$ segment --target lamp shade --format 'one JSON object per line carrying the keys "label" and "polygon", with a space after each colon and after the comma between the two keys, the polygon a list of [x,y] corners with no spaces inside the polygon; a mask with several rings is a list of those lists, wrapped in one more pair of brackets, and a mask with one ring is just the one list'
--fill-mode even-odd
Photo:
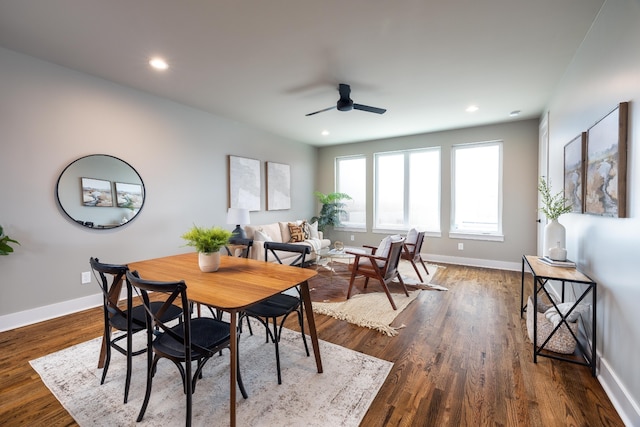
{"label": "lamp shade", "polygon": [[227,215],[227,224],[243,225],[250,224],[250,218],[248,209],[236,208],[229,208]]}

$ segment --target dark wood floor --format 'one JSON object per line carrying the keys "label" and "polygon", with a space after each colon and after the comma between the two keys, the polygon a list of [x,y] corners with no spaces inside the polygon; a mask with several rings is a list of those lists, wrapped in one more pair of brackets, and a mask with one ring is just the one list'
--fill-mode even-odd
{"label": "dark wood floor", "polygon": [[[541,357],[535,365],[532,360],[532,345],[527,341],[524,322],[519,315],[520,273],[506,271],[446,265],[439,269],[433,281],[450,289],[444,292],[425,291],[395,320],[406,325],[395,338],[316,314],[316,322],[321,339],[394,362],[394,367],[362,422],[365,426],[624,426],[597,380],[591,376],[589,368]],[[0,333],[0,426],[56,426],[77,425],[43,384],[27,361],[101,335],[101,309],[93,309],[42,323]]]}

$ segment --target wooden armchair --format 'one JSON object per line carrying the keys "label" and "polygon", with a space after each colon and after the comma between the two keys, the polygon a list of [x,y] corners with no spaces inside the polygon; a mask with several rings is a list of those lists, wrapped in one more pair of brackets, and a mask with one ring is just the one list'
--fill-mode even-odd
{"label": "wooden armchair", "polygon": [[387,285],[396,278],[402,286],[406,295],[409,296],[408,291],[398,271],[399,260],[402,252],[404,239],[390,242],[390,247],[386,256],[375,255],[378,248],[367,246],[365,247],[372,248],[372,253],[368,254],[356,252],[346,252],[355,255],[355,261],[349,266],[352,272],[347,295],[347,299],[350,298],[355,279],[359,276],[365,276],[364,288],[366,288],[370,278],[377,279],[380,283],[390,302],[394,310],[398,310]]}
{"label": "wooden armchair", "polygon": [[419,232],[416,239],[415,243],[411,243],[406,241],[403,246],[403,250],[401,256],[402,259],[410,261],[421,282],[423,282],[422,276],[418,270],[416,263],[416,260],[420,262],[424,268],[427,275],[429,275],[428,270],[421,256],[421,248],[423,243],[425,232]]}

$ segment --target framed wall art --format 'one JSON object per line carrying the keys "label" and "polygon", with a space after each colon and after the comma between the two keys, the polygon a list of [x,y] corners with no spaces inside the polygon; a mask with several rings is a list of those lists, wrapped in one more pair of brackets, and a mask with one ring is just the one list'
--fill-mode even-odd
{"label": "framed wall art", "polygon": [[584,209],[584,169],[587,133],[583,132],[564,146],[564,195],[567,200],[567,204],[571,205],[573,213],[583,213]]}
{"label": "framed wall art", "polygon": [[132,210],[141,208],[144,197],[142,185],[138,184],[134,184],[115,182],[116,198],[116,203],[118,207],[122,207],[132,209]]}
{"label": "framed wall art", "polygon": [[228,181],[229,185],[228,192],[228,202],[230,208],[236,208],[247,209],[250,211],[260,211],[261,194],[260,161],[258,160],[229,155],[228,158]]}
{"label": "framed wall art", "polygon": [[266,162],[266,166],[267,172],[266,176],[267,192],[267,200],[266,204],[267,210],[283,210],[291,208],[290,185],[290,165],[272,162]]}
{"label": "framed wall art", "polygon": [[586,175],[585,212],[590,214],[622,218],[626,216],[626,199],[627,139],[628,103],[623,102],[588,130],[586,154]]}
{"label": "framed wall art", "polygon": [[111,185],[111,181],[91,178],[83,177],[81,179],[82,195],[82,202],[83,206],[94,207],[113,207],[113,202]]}

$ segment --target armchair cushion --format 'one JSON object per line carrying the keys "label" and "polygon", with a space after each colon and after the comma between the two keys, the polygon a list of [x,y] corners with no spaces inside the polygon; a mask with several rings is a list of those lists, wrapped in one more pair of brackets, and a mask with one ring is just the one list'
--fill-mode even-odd
{"label": "armchair cushion", "polygon": [[414,244],[417,242],[418,234],[418,230],[415,228],[413,228],[408,231],[405,241],[405,244]]}

